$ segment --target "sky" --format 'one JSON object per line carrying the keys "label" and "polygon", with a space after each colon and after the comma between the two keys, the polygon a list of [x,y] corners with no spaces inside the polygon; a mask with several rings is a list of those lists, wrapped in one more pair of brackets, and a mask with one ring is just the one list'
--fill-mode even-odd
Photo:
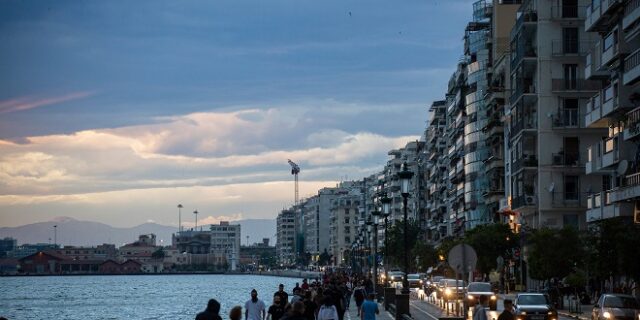
{"label": "sky", "polygon": [[349,1],[341,0],[306,1],[302,0],[124,1],[7,0],[0,2],[0,226],[16,226],[65,216],[125,227],[150,222],[177,226],[177,204],[183,204],[184,226],[193,225],[195,216],[189,213],[198,210],[199,224],[250,218],[275,218],[278,212],[293,203],[293,182],[287,158],[300,164],[300,193],[304,198],[344,180],[359,179],[382,169],[388,158],[387,152],[419,138],[425,128],[430,102],[443,98],[449,77],[462,53],[464,28],[472,13],[472,0]]}

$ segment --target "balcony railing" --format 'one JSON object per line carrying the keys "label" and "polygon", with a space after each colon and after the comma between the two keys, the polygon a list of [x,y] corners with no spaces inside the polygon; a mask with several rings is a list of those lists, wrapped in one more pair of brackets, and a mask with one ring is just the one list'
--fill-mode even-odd
{"label": "balcony railing", "polygon": [[623,29],[627,30],[626,29],[633,25],[636,20],[640,19],[640,0],[631,0],[626,4],[624,12],[623,25]]}
{"label": "balcony railing", "polygon": [[537,22],[538,18],[537,11],[531,10],[527,10],[529,11],[519,12],[517,14],[516,22],[515,24],[511,31],[511,39],[514,39],[517,34],[524,23],[531,22]]}
{"label": "balcony railing", "polygon": [[623,81],[624,85],[628,85],[634,82],[640,78],[640,48],[625,58],[624,64],[624,68]]}
{"label": "balcony railing", "polygon": [[532,118],[528,118],[528,119],[519,120],[514,123],[510,130],[511,132],[511,137],[513,137],[517,135],[522,131],[528,129],[536,129],[537,125],[536,120]]}
{"label": "balcony railing", "polygon": [[589,52],[594,43],[595,42],[589,41],[576,41],[556,40],[552,40],[552,55],[557,56],[586,56]]}
{"label": "balcony railing", "polygon": [[532,194],[525,194],[517,196],[516,196],[512,198],[512,208],[515,209],[527,206],[535,206],[537,203],[537,196]]}
{"label": "balcony railing", "polygon": [[536,156],[534,155],[530,155],[516,160],[512,165],[512,171],[511,169],[512,174],[518,171],[523,168],[533,167],[537,167],[538,165],[538,160]]}
{"label": "balcony railing", "polygon": [[587,7],[583,6],[553,5],[551,8],[551,15],[552,19],[584,19],[586,15],[586,11]]}
{"label": "balcony railing", "polygon": [[626,176],[624,180],[625,182],[625,187],[629,187],[636,186],[640,185],[640,172],[632,174]]}
{"label": "balcony railing", "polygon": [[553,120],[552,127],[555,128],[578,128],[582,127],[581,122],[580,116],[577,109],[561,109],[557,114],[553,115],[552,120]]}
{"label": "balcony railing", "polygon": [[567,191],[563,192],[551,192],[551,203],[552,207],[556,207],[563,208],[569,207],[573,208],[578,207],[586,207],[586,195],[584,195],[580,192],[574,191]]}
{"label": "balcony railing", "polygon": [[601,87],[600,82],[596,81],[581,79],[552,79],[552,91],[598,91]]}
{"label": "balcony railing", "polygon": [[575,152],[576,153],[569,153],[561,152],[559,153],[552,153],[552,165],[557,166],[579,166],[580,164],[580,157],[579,153]]}
{"label": "balcony railing", "polygon": [[514,84],[515,86],[512,93],[510,97],[510,103],[515,104],[519,97],[524,94],[536,94],[536,88],[534,80],[530,78],[518,78]]}

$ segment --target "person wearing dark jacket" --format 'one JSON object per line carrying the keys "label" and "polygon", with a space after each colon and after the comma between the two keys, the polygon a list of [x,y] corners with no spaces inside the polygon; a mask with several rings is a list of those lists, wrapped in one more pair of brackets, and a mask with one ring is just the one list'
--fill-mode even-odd
{"label": "person wearing dark jacket", "polygon": [[222,320],[220,316],[219,315],[220,307],[220,303],[216,300],[211,298],[208,302],[207,308],[202,312],[197,315],[195,319],[198,320]]}
{"label": "person wearing dark jacket", "polygon": [[508,299],[505,299],[503,303],[504,305],[504,311],[499,315],[498,320],[514,320],[514,315],[513,304],[512,300]]}
{"label": "person wearing dark jacket", "polygon": [[306,318],[304,315],[305,310],[305,306],[303,302],[301,301],[296,301],[292,306],[290,311],[281,319],[284,320],[306,320]]}

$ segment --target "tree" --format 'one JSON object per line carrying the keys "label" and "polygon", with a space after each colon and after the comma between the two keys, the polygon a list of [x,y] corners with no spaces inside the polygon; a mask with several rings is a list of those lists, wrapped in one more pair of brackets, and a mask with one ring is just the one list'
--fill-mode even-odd
{"label": "tree", "polygon": [[[408,236],[408,243],[405,247],[404,239],[404,221],[396,221],[392,226],[388,228],[388,235],[387,244],[389,247],[387,251],[382,247],[383,252],[388,252],[388,263],[392,265],[403,266],[404,260],[405,248],[408,250],[408,254],[411,255],[411,253],[421,235],[422,231],[419,226],[418,222],[410,220],[407,226]],[[409,262],[415,265],[414,260]],[[408,260],[413,260],[416,258],[414,257]]]}
{"label": "tree", "polygon": [[330,255],[327,251],[327,249],[326,249],[320,254],[319,258],[318,263],[320,266],[324,266],[328,265],[331,261],[332,255]]}
{"label": "tree", "polygon": [[159,247],[157,250],[152,253],[152,258],[155,259],[163,259],[165,257],[165,253],[162,247]]}
{"label": "tree", "polygon": [[508,225],[504,224],[489,224],[479,226],[471,230],[466,232],[464,242],[473,247],[476,252],[478,257],[477,268],[481,273],[486,274],[497,268],[497,257],[507,258],[507,253],[518,246],[518,236],[512,232]]}
{"label": "tree", "polygon": [[555,229],[544,228],[533,231],[529,239],[529,254],[528,263],[531,278],[541,280],[549,280],[554,277],[559,278],[563,278],[570,274],[576,266],[580,264],[583,257],[583,248],[581,240],[577,231],[573,228]]}
{"label": "tree", "polygon": [[640,262],[637,254],[637,250],[640,246],[640,230],[637,226],[633,225],[629,218],[625,217],[610,219],[605,219],[598,222],[590,224],[589,230],[584,235],[586,269],[591,277],[602,281],[612,276],[626,276],[632,278],[638,283],[640,280],[640,268],[636,268]]}
{"label": "tree", "polygon": [[428,268],[434,266],[437,262],[437,252],[435,248],[431,245],[423,241],[417,241],[412,251],[412,257],[415,257],[412,262],[415,270],[421,271],[425,272]]}

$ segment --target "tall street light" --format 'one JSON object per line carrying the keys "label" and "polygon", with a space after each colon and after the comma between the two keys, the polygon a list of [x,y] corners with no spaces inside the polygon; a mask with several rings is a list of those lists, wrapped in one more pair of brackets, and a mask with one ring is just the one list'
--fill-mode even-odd
{"label": "tall street light", "polygon": [[374,289],[378,299],[380,296],[377,284],[378,275],[377,274],[378,265],[377,261],[378,239],[378,230],[377,228],[379,224],[379,217],[381,213],[376,207],[372,213],[373,221],[372,220],[373,234],[373,265]]}
{"label": "tall street light", "polygon": [[392,200],[388,197],[386,192],[381,199],[382,207],[382,215],[384,218],[384,260],[385,282],[387,281],[388,277],[389,262],[388,261],[388,218],[390,215],[390,209]]}
{"label": "tall street light", "polygon": [[194,213],[195,217],[195,227],[194,231],[197,231],[197,226],[198,218],[197,220],[198,212],[196,209],[193,213]]}
{"label": "tall street light", "polygon": [[54,230],[54,245],[56,249],[58,248],[57,243],[57,225],[55,225],[53,226]]}
{"label": "tall street light", "polygon": [[398,176],[401,181],[401,193],[403,198],[404,216],[404,270],[405,276],[403,280],[402,294],[409,294],[410,291],[409,288],[407,276],[409,273],[408,250],[409,250],[408,245],[409,242],[408,237],[408,218],[407,205],[409,194],[409,187],[411,179],[414,175],[413,172],[409,171],[407,167],[407,163],[405,162],[402,169],[398,174]]}
{"label": "tall street light", "polygon": [[180,204],[177,205],[179,216],[179,226],[178,230],[179,232],[182,231],[181,216],[181,209],[184,207]]}
{"label": "tall street light", "polygon": [[372,260],[370,273],[373,275],[374,281],[373,279],[374,289],[376,283],[375,276],[376,272],[375,271],[375,250],[372,249],[372,242],[374,241],[371,241],[373,236],[373,222],[371,216],[369,216],[366,222],[366,224],[370,242],[369,243],[370,255],[369,255]]}

